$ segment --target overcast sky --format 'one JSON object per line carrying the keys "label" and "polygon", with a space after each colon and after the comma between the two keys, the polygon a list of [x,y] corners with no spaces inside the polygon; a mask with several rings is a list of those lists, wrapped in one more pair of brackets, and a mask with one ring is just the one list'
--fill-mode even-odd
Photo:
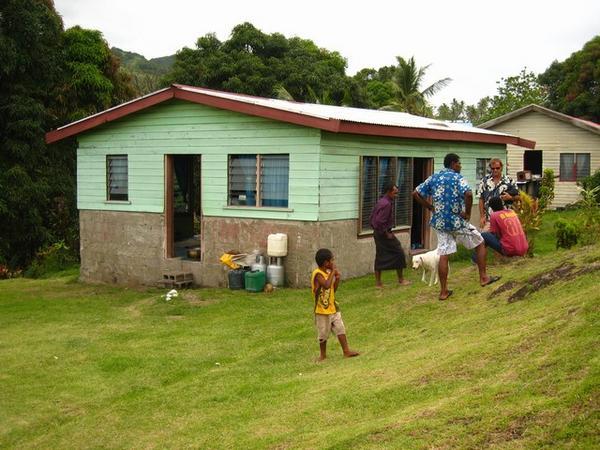
{"label": "overcast sky", "polygon": [[56,9],[62,17],[66,28],[76,25],[101,31],[109,45],[144,55],[148,59],[172,54],[184,47],[194,47],[198,37],[214,32],[221,41],[227,40],[233,27],[247,21],[266,33],[280,32],[287,37],[297,36],[312,40],[319,46],[340,53],[348,62],[347,74],[352,75],[362,68],[375,68],[395,64],[395,56],[414,57],[420,67],[431,63],[425,85],[448,76],[454,80],[431,100],[433,104],[449,103],[454,97],[472,104],[484,96],[496,94],[496,83],[500,78],[518,74],[524,66],[536,73],[542,72],[555,60],[562,61],[600,32],[600,0],[453,0],[382,1],[330,0],[273,1],[269,0],[55,0]]}

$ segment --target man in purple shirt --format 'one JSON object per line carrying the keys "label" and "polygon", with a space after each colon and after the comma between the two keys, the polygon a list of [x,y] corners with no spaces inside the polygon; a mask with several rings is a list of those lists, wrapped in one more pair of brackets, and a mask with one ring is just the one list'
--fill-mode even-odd
{"label": "man in purple shirt", "polygon": [[398,187],[392,183],[387,183],[384,187],[384,194],[376,204],[370,216],[370,223],[373,229],[373,233],[376,249],[374,268],[376,287],[382,288],[381,275],[382,270],[396,269],[399,285],[405,286],[411,283],[403,277],[403,270],[406,266],[406,261],[404,252],[399,241],[391,231],[394,226],[393,209],[393,202],[398,193]]}

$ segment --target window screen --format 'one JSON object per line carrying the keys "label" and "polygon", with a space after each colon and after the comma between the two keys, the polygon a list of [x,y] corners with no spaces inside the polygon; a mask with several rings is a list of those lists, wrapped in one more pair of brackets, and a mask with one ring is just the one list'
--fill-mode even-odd
{"label": "window screen", "polygon": [[410,225],[411,215],[412,171],[412,158],[381,157],[364,156],[362,160],[361,169],[361,188],[360,221],[361,231],[370,231],[371,227],[369,221],[372,210],[379,199],[383,194],[384,186],[389,182],[395,183],[399,189],[394,206],[395,226]]}

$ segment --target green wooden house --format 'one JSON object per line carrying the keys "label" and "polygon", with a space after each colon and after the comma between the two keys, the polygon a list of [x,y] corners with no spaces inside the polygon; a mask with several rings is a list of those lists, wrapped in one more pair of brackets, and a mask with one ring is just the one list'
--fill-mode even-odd
{"label": "green wooden house", "polygon": [[197,286],[224,286],[228,276],[218,257],[228,250],[265,252],[269,233],[287,233],[288,255],[284,261],[288,286],[307,286],[317,248],[330,247],[345,277],[364,275],[372,271],[374,251],[368,219],[385,181],[395,180],[401,190],[395,206],[396,230],[405,250],[431,247],[427,213],[411,201],[412,188],[441,167],[444,155],[451,151],[461,156],[464,176],[473,184],[490,157],[506,157],[507,143],[532,148],[534,143],[509,135],[402,113],[300,103],[241,95],[181,85],[172,86],[49,132],[45,137],[48,143],[77,135],[77,189],[81,239],[81,279],[87,281],[127,284],[154,284],[166,272],[179,271],[192,273]]}

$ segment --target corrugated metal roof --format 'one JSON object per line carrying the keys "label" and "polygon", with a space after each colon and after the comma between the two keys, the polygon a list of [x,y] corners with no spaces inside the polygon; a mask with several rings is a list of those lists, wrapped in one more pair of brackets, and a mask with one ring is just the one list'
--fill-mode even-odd
{"label": "corrugated metal roof", "polygon": [[385,111],[305,103],[265,98],[219,91],[204,88],[175,84],[167,88],[163,89],[66,125],[46,134],[46,142],[51,143],[70,137],[145,109],[173,99],[187,101],[236,112],[315,128],[335,133],[343,133],[378,136],[498,144],[513,144],[528,148],[535,148],[535,142],[508,134],[469,126],[464,124],[450,123],[400,112]]}
{"label": "corrugated metal roof", "polygon": [[508,136],[507,134],[466,125],[447,122],[400,112],[387,111],[307,103],[303,103],[224,92],[177,84],[173,86],[181,90],[265,107],[304,115],[322,119],[329,119],[366,124],[388,126],[425,129],[444,131],[456,131],[469,133]]}

